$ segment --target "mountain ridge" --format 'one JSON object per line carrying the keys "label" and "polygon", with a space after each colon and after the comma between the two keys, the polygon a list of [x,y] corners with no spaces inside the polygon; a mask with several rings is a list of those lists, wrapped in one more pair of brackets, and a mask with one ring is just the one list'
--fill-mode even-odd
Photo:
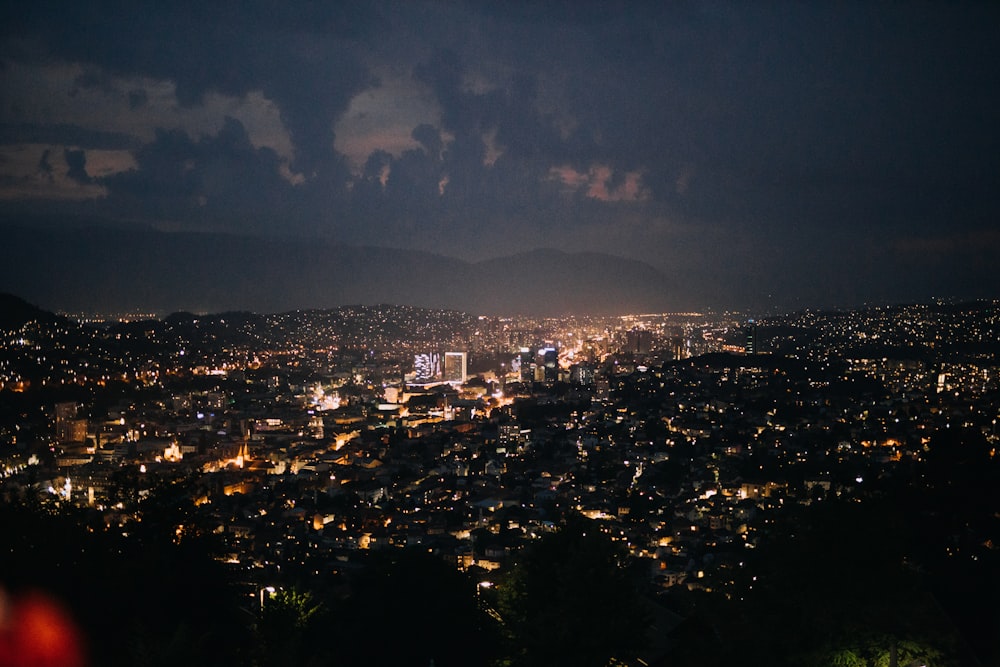
{"label": "mountain ridge", "polygon": [[0,291],[0,331],[13,331],[21,327],[28,322],[35,321],[47,324],[53,324],[64,322],[64,319],[53,313],[40,308],[17,295],[6,292]]}
{"label": "mountain ridge", "polygon": [[494,315],[608,315],[669,310],[670,290],[667,278],[653,267],[638,261],[600,253],[571,253],[545,247],[508,256],[472,262],[433,253],[374,246],[352,246],[324,239],[264,238],[216,232],[169,232],[150,229],[84,225],[54,229],[7,223],[2,228],[6,242],[0,252],[0,289],[52,310],[76,312],[122,312],[134,309],[164,313],[180,311],[213,312],[244,310],[261,313],[357,304],[390,303]]}

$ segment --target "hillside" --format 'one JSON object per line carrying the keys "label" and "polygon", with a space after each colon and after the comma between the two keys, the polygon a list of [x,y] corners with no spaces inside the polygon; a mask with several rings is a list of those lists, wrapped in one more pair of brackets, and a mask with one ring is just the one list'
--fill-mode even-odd
{"label": "hillside", "polygon": [[602,315],[669,310],[669,288],[666,277],[646,264],[599,253],[566,253],[554,250],[541,250],[475,263],[434,254],[378,247],[347,246],[321,239],[254,237],[218,234],[178,233],[93,226],[48,229],[8,226],[3,231],[8,241],[0,255],[0,288],[56,311],[88,312],[155,311],[220,312],[234,310],[273,312],[305,308],[327,308],[347,304],[392,303],[491,314],[561,315],[566,313]]}

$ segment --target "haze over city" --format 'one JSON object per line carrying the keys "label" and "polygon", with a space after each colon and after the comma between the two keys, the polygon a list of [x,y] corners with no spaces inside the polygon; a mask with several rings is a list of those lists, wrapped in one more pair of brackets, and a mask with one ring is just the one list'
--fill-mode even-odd
{"label": "haze over city", "polygon": [[[0,218],[12,243],[4,246],[0,287],[51,309],[160,307],[214,310],[336,306],[343,301],[418,301],[413,292],[440,296],[414,305],[475,307],[475,298],[456,292],[469,275],[484,274],[498,291],[505,284],[503,262],[484,268],[475,263],[546,248],[562,252],[561,265],[609,264],[582,252],[610,254],[639,272],[605,295],[597,282],[586,293],[610,303],[639,284],[659,290],[663,308],[713,307],[779,312],[804,308],[996,296],[998,244],[998,6],[994,3],[525,2],[177,3],[7,3],[0,11]],[[323,281],[323,264],[357,264],[358,246],[393,249],[368,271]],[[311,293],[321,283],[365,285],[393,265],[401,267],[390,283],[415,285],[411,293],[360,289]],[[254,274],[270,285],[284,274],[294,286],[257,301]],[[446,266],[455,280],[437,277],[423,290],[420,272],[421,267]],[[144,305],[142,292],[116,293],[113,283],[141,285],[161,301]],[[559,271],[538,274],[537,299]],[[88,289],[109,302],[85,302]],[[218,299],[201,298],[214,281]],[[535,256],[543,269],[556,255]],[[227,282],[240,269],[248,277]]]}

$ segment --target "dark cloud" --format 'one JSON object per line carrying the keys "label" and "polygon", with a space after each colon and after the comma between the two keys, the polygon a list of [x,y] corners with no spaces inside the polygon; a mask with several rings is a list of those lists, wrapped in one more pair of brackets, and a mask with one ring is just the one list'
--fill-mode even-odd
{"label": "dark cloud", "polygon": [[[518,74],[503,85],[481,92],[470,91],[464,86],[465,67],[456,53],[446,50],[434,52],[427,62],[418,64],[414,70],[414,77],[432,89],[442,109],[441,124],[453,137],[445,152],[439,151],[440,131],[426,125],[415,128],[413,136],[433,155],[442,154],[443,162],[439,169],[440,175],[447,175],[446,201],[476,207],[498,207],[501,211],[513,192],[533,189],[546,174],[535,161],[539,157],[554,165],[566,154],[551,121],[542,117],[535,103],[535,82],[529,74]],[[493,149],[498,152],[491,165],[487,137],[497,144]],[[512,177],[526,182],[516,185],[510,181]],[[517,165],[512,171],[505,171],[508,165]],[[537,202],[538,207],[545,207],[544,202]]]}
{"label": "dark cloud", "polygon": [[291,68],[296,78],[289,78],[286,70],[276,71],[272,79],[262,89],[280,105],[282,119],[289,131],[296,150],[296,158],[292,168],[311,176],[319,169],[328,168],[334,156],[334,139],[333,124],[346,110],[352,96],[372,84],[374,80],[351,55],[338,49],[331,52],[305,54],[294,62]]}
{"label": "dark cloud", "polygon": [[[798,224],[872,224],[869,211],[890,206],[888,193],[908,182],[920,200],[944,186],[978,179],[978,174],[995,171],[997,151],[979,148],[995,144],[997,73],[985,65],[993,48],[988,25],[995,25],[996,11],[979,5],[948,8],[924,5],[898,12],[880,3],[847,7],[803,5],[757,6],[690,4],[680,10],[644,7],[633,13],[621,12],[596,23],[564,21],[563,38],[525,49],[550,58],[561,68],[564,106],[575,119],[575,129],[564,142],[516,141],[501,133],[510,145],[546,146],[543,154],[557,160],[561,148],[578,169],[597,159],[626,169],[642,168],[654,196],[693,215],[715,219],[738,216],[766,220],[778,209],[796,214]],[[851,199],[850,187],[887,192],[884,202],[861,202],[865,207],[838,221],[826,212]],[[523,131],[526,123],[509,125]]]}
{"label": "dark cloud", "polygon": [[463,69],[458,55],[450,50],[442,49],[436,51],[428,62],[419,64],[414,68],[413,77],[430,87],[443,108],[442,123],[447,129],[458,130],[477,125],[479,120],[474,116],[470,116],[470,112],[476,110],[470,103],[474,96],[464,94],[462,90]]}
{"label": "dark cloud", "polygon": [[444,145],[440,131],[432,125],[428,124],[420,124],[412,131],[412,137],[421,144],[427,154],[436,159],[440,159]]}
{"label": "dark cloud", "polygon": [[[0,118],[32,121],[0,124],[0,147],[37,144],[63,150],[71,180],[103,186],[106,196],[91,208],[114,216],[191,227],[270,234],[317,234],[353,243],[405,246],[475,258],[540,245],[609,251],[655,263],[713,303],[748,302],[755,292],[787,294],[789,299],[854,300],[866,292],[906,295],[934,280],[919,272],[933,248],[956,276],[976,265],[979,285],[990,281],[975,247],[995,247],[991,234],[1000,218],[1000,71],[995,26],[1000,25],[1000,6],[985,3],[677,3],[572,2],[310,3],[299,6],[267,1],[206,3],[10,3],[0,9],[2,82],[26,62],[66,64],[78,101],[100,93],[116,96],[131,112],[119,132],[34,120],[34,110],[72,105],[72,100],[3,100],[7,114]],[[180,113],[210,114],[209,93],[226,95],[225,106],[258,92],[274,105],[284,128],[261,130],[250,113],[218,130],[158,128],[177,111],[163,107],[165,81],[173,84]],[[335,150],[335,129],[359,94],[377,92],[364,110],[368,156],[351,154],[351,162]],[[136,165],[120,173],[96,167],[96,149],[130,150]],[[37,170],[52,177],[46,152]],[[200,127],[219,128],[219,120],[203,118]]]}
{"label": "dark cloud", "polygon": [[257,149],[250,143],[243,124],[228,117],[218,135],[193,139],[181,131],[158,131],[155,141],[136,152],[136,168],[100,180],[110,193],[101,206],[108,211],[148,217],[195,229],[206,227],[231,231],[267,231],[269,226],[284,224],[277,216],[286,206],[292,187],[279,176],[280,159],[271,149]]}
{"label": "dark cloud", "polygon": [[50,150],[46,149],[41,156],[38,165],[38,171],[44,178],[50,182],[53,180],[53,168],[50,161]]}
{"label": "dark cloud", "polygon": [[354,40],[364,40],[377,23],[378,14],[363,3],[313,3],[290,8],[283,3],[266,1],[173,4],[143,3],[125,4],[101,1],[82,3],[27,3],[7,9],[8,37],[13,25],[44,40],[54,55],[72,62],[82,62],[101,69],[98,74],[89,69],[77,80],[80,86],[99,85],[107,74],[154,77],[174,81],[179,101],[185,105],[197,105],[210,90],[239,96],[258,89],[277,103],[297,149],[295,168],[310,174],[333,163],[333,123],[346,108],[353,95],[375,82],[351,47]]}
{"label": "dark cloud", "polygon": [[7,123],[0,123],[0,145],[29,143],[44,144],[85,146],[96,149],[119,150],[138,147],[139,143],[136,139],[124,133],[98,131],[67,124]]}
{"label": "dark cloud", "polygon": [[76,87],[69,93],[74,96],[77,94],[77,88],[82,89],[95,89],[107,93],[114,92],[115,88],[112,78],[108,72],[97,67],[89,66],[80,74],[76,77],[74,82]]}
{"label": "dark cloud", "polygon": [[64,158],[68,167],[67,177],[80,184],[89,184],[93,180],[86,171],[86,156],[84,150],[76,150],[64,149]]}
{"label": "dark cloud", "polygon": [[133,89],[128,92],[128,101],[130,110],[134,111],[146,105],[148,101],[148,95],[146,91],[141,89]]}

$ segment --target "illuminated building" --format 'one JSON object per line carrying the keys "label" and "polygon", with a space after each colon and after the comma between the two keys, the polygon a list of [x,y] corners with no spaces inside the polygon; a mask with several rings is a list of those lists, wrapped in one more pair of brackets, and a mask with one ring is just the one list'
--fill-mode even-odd
{"label": "illuminated building", "polygon": [[652,332],[646,329],[631,329],[626,334],[626,351],[635,354],[646,354],[652,351]]}
{"label": "illuminated building", "polygon": [[465,352],[446,352],[444,356],[444,369],[443,378],[445,382],[461,384],[465,382],[467,378],[467,360]]}
{"label": "illuminated building", "polygon": [[74,402],[67,402],[55,404],[55,418],[56,440],[61,443],[76,442],[85,442],[87,435],[87,419],[77,419],[78,405]]}
{"label": "illuminated building", "polygon": [[418,384],[432,382],[438,379],[441,374],[441,368],[440,355],[437,353],[421,353],[414,356],[414,364],[415,376],[414,381]]}
{"label": "illuminated building", "polygon": [[509,423],[507,424],[500,424],[498,427],[497,454],[515,452],[527,443],[531,431],[527,429],[522,429],[520,425],[516,423]]}
{"label": "illuminated building", "polygon": [[542,361],[544,372],[543,377],[545,382],[554,382],[558,380],[558,352],[556,348],[549,347],[539,351]]}
{"label": "illuminated building", "polygon": [[574,364],[570,369],[570,378],[571,382],[583,385],[590,385],[594,384],[595,376],[595,368],[590,364],[582,363],[580,364]]}
{"label": "illuminated building", "polygon": [[526,347],[522,347],[519,352],[520,366],[520,378],[522,382],[531,383],[534,379],[534,373],[535,365],[531,349]]}
{"label": "illuminated building", "polygon": [[755,354],[758,352],[757,347],[757,342],[756,338],[757,330],[755,320],[749,318],[747,325],[745,348],[745,353],[749,355]]}

